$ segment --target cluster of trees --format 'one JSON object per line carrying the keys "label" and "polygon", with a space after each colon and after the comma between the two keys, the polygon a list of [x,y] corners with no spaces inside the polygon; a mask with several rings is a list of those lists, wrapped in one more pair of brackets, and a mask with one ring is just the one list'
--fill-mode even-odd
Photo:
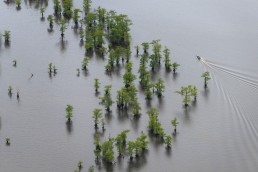
{"label": "cluster of trees", "polygon": [[197,87],[192,85],[187,85],[189,86],[183,86],[182,85],[181,90],[178,90],[175,92],[183,96],[183,102],[185,107],[187,107],[192,100],[193,97],[195,102],[197,98],[198,91]]}
{"label": "cluster of trees", "polygon": [[[141,45],[143,49],[143,53],[141,56],[141,65],[140,67],[141,69],[146,68],[146,62],[150,61],[149,62],[149,66],[153,72],[157,66],[161,64],[162,56],[162,45],[160,44],[160,40],[154,40],[151,42],[143,42]],[[170,59],[170,51],[166,46],[163,51],[164,61],[165,68],[168,70],[172,70],[170,69],[173,68],[173,72],[175,73],[180,64],[176,63],[177,62],[172,63]],[[135,46],[137,57],[139,54],[139,45]],[[149,54],[149,47],[152,46],[152,54]]]}
{"label": "cluster of trees", "polygon": [[54,63],[49,63],[48,68],[48,72],[51,77],[53,73],[55,75],[57,72],[57,67],[56,69],[55,65],[52,64]]}
{"label": "cluster of trees", "polygon": [[142,155],[143,151],[147,150],[148,148],[149,141],[147,140],[147,136],[145,133],[141,133],[140,137],[139,137],[134,141],[128,141],[127,143],[127,134],[131,131],[129,130],[124,130],[114,138],[110,138],[102,143],[100,143],[100,140],[98,135],[96,135],[94,143],[95,147],[94,153],[96,158],[96,162],[102,159],[106,162],[112,163],[113,162],[115,157],[114,154],[114,147],[118,148],[117,149],[118,155],[124,157],[127,153],[132,161],[133,157],[134,153],[136,157],[140,157]]}

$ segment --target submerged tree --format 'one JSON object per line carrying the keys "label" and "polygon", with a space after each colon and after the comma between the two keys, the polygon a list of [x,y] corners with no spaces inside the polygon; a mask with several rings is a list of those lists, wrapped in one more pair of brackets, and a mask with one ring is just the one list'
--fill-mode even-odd
{"label": "submerged tree", "polygon": [[114,152],[113,150],[114,138],[109,138],[107,141],[103,142],[101,147],[102,149],[102,155],[104,160],[109,163],[112,163],[114,159]]}
{"label": "submerged tree", "polygon": [[41,18],[43,19],[44,17],[45,8],[44,7],[40,7]]}
{"label": "submerged tree", "polygon": [[3,36],[5,39],[5,43],[9,43],[10,42],[10,38],[11,34],[10,31],[5,30]]}
{"label": "submerged tree", "polygon": [[148,53],[149,45],[149,43],[148,42],[144,42],[140,45],[142,45],[144,52],[144,53]]}
{"label": "submerged tree", "polygon": [[61,4],[59,0],[54,0],[54,9],[55,15],[56,15],[60,14],[62,9],[61,8]]}
{"label": "submerged tree", "polygon": [[62,42],[63,41],[64,35],[64,33],[67,28],[67,24],[65,19],[61,19],[61,21],[59,23],[61,35]]}
{"label": "submerged tree", "polygon": [[171,120],[171,123],[174,127],[174,131],[176,134],[176,128],[179,123],[177,120],[176,116],[175,118]]}
{"label": "submerged tree", "polygon": [[70,123],[72,116],[73,118],[73,106],[68,104],[66,108],[66,117]]}
{"label": "submerged tree", "polygon": [[73,15],[73,20],[75,24],[76,27],[78,27],[78,24],[80,17],[78,14],[83,11],[79,10],[81,9],[76,8],[75,10],[74,8]]}
{"label": "submerged tree", "polygon": [[87,68],[89,61],[89,57],[85,57],[82,62],[82,70],[85,70],[86,72]]}
{"label": "submerged tree", "polygon": [[195,97],[194,98],[194,101],[196,101],[198,92],[198,90],[196,86],[192,86],[191,92],[191,96]]}
{"label": "submerged tree", "polygon": [[161,78],[159,78],[157,82],[155,84],[156,91],[158,95],[158,97],[161,97],[163,92],[165,91],[165,87],[164,80]]}
{"label": "submerged tree", "polygon": [[94,120],[94,125],[96,129],[98,126],[99,120],[102,116],[102,110],[100,109],[94,109],[93,112],[93,116],[92,117]]}
{"label": "submerged tree", "polygon": [[15,2],[17,6],[18,10],[19,9],[21,8],[20,4],[21,6],[21,0],[15,0]]}
{"label": "submerged tree", "polygon": [[95,89],[96,94],[97,93],[100,86],[100,83],[98,78],[95,78],[94,81],[95,81],[94,85]]}
{"label": "submerged tree", "polygon": [[172,64],[173,70],[174,74],[175,73],[177,69],[177,68],[181,65],[175,62]]}
{"label": "submerged tree", "polygon": [[72,17],[73,13],[72,9],[73,5],[72,0],[62,0],[63,12],[63,16],[68,19],[70,19]]}
{"label": "submerged tree", "polygon": [[83,9],[86,16],[89,11],[91,6],[92,0],[83,0]]}
{"label": "submerged tree", "polygon": [[208,72],[204,72],[201,77],[205,78],[204,79],[204,87],[207,88],[208,82],[208,80],[212,79],[210,77],[210,73]]}
{"label": "submerged tree", "polygon": [[47,19],[49,22],[49,26],[52,31],[53,29],[53,24],[54,22],[53,15],[48,15]]}
{"label": "submerged tree", "polygon": [[175,92],[183,96],[184,96],[183,101],[183,102],[186,108],[188,106],[191,101],[192,86],[191,85],[187,85],[189,86],[183,87],[180,88],[182,89]]}
{"label": "submerged tree", "polygon": [[105,88],[104,92],[105,92],[103,97],[99,98],[103,101],[102,102],[106,108],[107,111],[110,111],[110,107],[113,103],[111,96],[111,87],[113,86],[110,85],[109,85],[105,86]]}
{"label": "submerged tree", "polygon": [[12,91],[13,89],[11,85],[8,87],[8,94],[11,95],[12,95]]}
{"label": "submerged tree", "polygon": [[172,145],[173,137],[169,135],[165,135],[164,138],[164,143],[165,143],[167,148],[170,149]]}
{"label": "submerged tree", "polygon": [[170,51],[166,46],[164,50],[163,53],[164,51],[164,57],[165,67],[168,71],[171,67],[173,65],[171,64],[170,55]]}
{"label": "submerged tree", "polygon": [[99,161],[99,160],[101,157],[101,147],[99,139],[99,135],[97,134],[95,138],[95,139],[94,143],[95,147],[94,153],[97,161]]}

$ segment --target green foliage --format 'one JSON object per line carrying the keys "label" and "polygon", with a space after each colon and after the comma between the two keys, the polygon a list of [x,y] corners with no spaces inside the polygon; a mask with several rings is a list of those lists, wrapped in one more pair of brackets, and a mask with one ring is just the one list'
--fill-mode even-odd
{"label": "green foliage", "polygon": [[5,30],[3,35],[2,35],[5,39],[5,43],[9,43],[10,41],[11,32],[6,30]]}
{"label": "green foliage", "polygon": [[97,161],[101,158],[101,149],[102,151],[99,139],[99,135],[96,135],[94,143],[95,147],[94,153]]}
{"label": "green foliage", "polygon": [[95,81],[94,85],[95,89],[95,93],[96,91],[97,93],[100,86],[100,83],[98,78],[95,78],[94,81]]}
{"label": "green foliage", "polygon": [[207,87],[208,81],[208,80],[212,79],[210,77],[210,73],[209,72],[205,72],[200,76],[204,78],[204,83],[205,89]]}
{"label": "green foliage", "polygon": [[87,68],[89,61],[89,57],[85,57],[82,62],[82,70],[85,70],[86,72]]}
{"label": "green foliage", "polygon": [[140,155],[141,157],[142,152],[147,149],[148,149],[149,140],[148,142],[147,137],[147,135],[143,133],[142,132],[141,136],[136,139],[136,141],[129,141],[128,143],[127,152],[129,155],[131,160],[133,158],[133,154],[135,151],[135,156],[139,157]]}
{"label": "green foliage", "polygon": [[63,12],[63,16],[68,19],[70,19],[72,17],[73,13],[72,9],[73,5],[72,0],[62,0]]}
{"label": "green foliage", "polygon": [[104,96],[99,98],[103,101],[102,102],[104,105],[107,111],[110,111],[110,107],[113,103],[111,96],[111,91],[110,93],[112,86],[110,85],[106,85],[105,88],[104,92],[105,92]]}
{"label": "green foliage", "polygon": [[75,10],[74,8],[73,15],[73,20],[75,24],[76,28],[78,26],[78,22],[80,18],[80,16],[78,14],[83,11],[79,10],[81,9],[76,8]]}
{"label": "green foliage", "polygon": [[196,86],[192,86],[191,92],[191,96],[195,97],[194,98],[194,100],[196,100],[198,92],[198,90]]}
{"label": "green foliage", "polygon": [[164,80],[161,78],[159,78],[157,82],[156,81],[155,86],[158,97],[161,97],[163,92],[165,91],[165,87]]}
{"label": "green foliage", "polygon": [[79,163],[77,165],[80,170],[82,167],[83,162],[81,160],[77,162]]}
{"label": "green foliage", "polygon": [[173,137],[169,135],[165,135],[164,138],[164,143],[166,144],[167,148],[171,148],[173,139]]}
{"label": "green foliage", "polygon": [[17,6],[17,8],[20,8],[21,2],[21,0],[15,0],[15,2]]}
{"label": "green foliage", "polygon": [[101,147],[102,149],[102,153],[103,159],[107,162],[112,163],[112,162],[114,159],[114,152],[113,150],[114,138],[109,138],[109,140],[108,140],[104,142],[103,142]]}
{"label": "green foliage", "polygon": [[123,14],[118,15],[113,11],[107,14],[108,21],[107,22],[107,27],[109,31],[107,36],[109,40],[112,45],[122,45],[127,46],[130,44],[130,40],[129,27],[132,23],[128,16]]}
{"label": "green foliage", "polygon": [[186,108],[188,106],[191,101],[191,96],[197,96],[197,88],[195,86],[189,85],[185,87],[181,87],[181,88],[182,89],[175,92],[183,96],[184,96],[183,101],[183,102]]}
{"label": "green foliage", "polygon": [[73,106],[68,104],[65,110],[66,110],[66,117],[68,120],[69,122],[73,116]]}
{"label": "green foliage", "polygon": [[67,29],[67,23],[65,19],[61,19],[59,23],[61,35],[62,41],[63,39],[65,30]]}
{"label": "green foliage", "polygon": [[88,172],[94,172],[94,166],[93,165],[89,167]]}
{"label": "green foliage", "polygon": [[153,56],[156,62],[160,63],[161,59],[161,46],[160,42],[159,44],[160,40],[154,40],[150,43],[152,44],[152,48],[153,54],[155,56]]}
{"label": "green foliage", "polygon": [[47,19],[49,22],[49,26],[52,31],[53,28],[53,24],[54,22],[53,15],[48,15]]}
{"label": "green foliage", "polygon": [[172,127],[173,125],[174,127],[174,131],[176,134],[176,128],[179,123],[177,120],[176,116],[175,118],[171,120]]}
{"label": "green foliage", "polygon": [[60,13],[61,13],[62,9],[61,4],[59,0],[54,0],[54,10],[56,15]]}
{"label": "green foliage", "polygon": [[85,16],[89,11],[91,6],[92,0],[83,0],[83,9],[85,13]]}
{"label": "green foliage", "polygon": [[12,93],[12,91],[13,89],[11,85],[8,87],[8,94],[11,95]]}
{"label": "green foliage", "polygon": [[101,109],[97,109],[97,108],[93,110],[93,116],[91,117],[95,120],[94,121],[95,126],[96,128],[99,122],[99,120],[102,116],[102,110]]}
{"label": "green foliage", "polygon": [[172,64],[173,70],[174,74],[175,73],[177,69],[177,68],[181,65],[175,62]]}
{"label": "green foliage", "polygon": [[165,67],[166,69],[170,69],[172,65],[171,63],[170,56],[170,51],[166,46],[164,50],[163,53],[164,51],[164,55],[165,59],[164,57]]}
{"label": "green foliage", "polygon": [[132,63],[130,62],[126,64],[126,71],[124,75],[123,76],[123,80],[126,88],[129,87],[136,78],[136,77],[135,75],[131,73],[132,69]]}
{"label": "green foliage", "polygon": [[144,42],[140,45],[142,45],[144,52],[144,53],[148,53],[149,45],[149,43],[148,42]]}
{"label": "green foliage", "polygon": [[45,8],[44,7],[40,7],[40,12],[42,16],[43,19],[44,16]]}
{"label": "green foliage", "polygon": [[163,137],[164,135],[164,129],[162,127],[160,121],[159,123],[158,114],[159,114],[157,110],[154,108],[152,108],[148,110],[147,113],[149,116],[149,120],[148,127],[153,134]]}

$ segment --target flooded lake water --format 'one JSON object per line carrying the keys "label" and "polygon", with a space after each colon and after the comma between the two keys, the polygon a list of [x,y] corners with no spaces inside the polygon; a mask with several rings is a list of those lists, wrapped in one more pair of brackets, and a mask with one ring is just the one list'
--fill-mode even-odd
{"label": "flooded lake water", "polygon": [[[171,49],[171,59],[181,64],[176,75],[165,72],[164,64],[155,75],[154,80],[160,76],[165,79],[166,89],[163,97],[159,100],[155,95],[150,105],[146,103],[144,94],[140,91],[138,95],[142,108],[142,114],[139,120],[134,120],[131,115],[117,114],[116,105],[112,105],[112,114],[105,116],[106,130],[101,136],[101,140],[106,140],[109,136],[114,137],[124,129],[130,129],[129,140],[133,140],[140,135],[141,131],[147,132],[148,118],[146,111],[150,106],[158,109],[160,113],[159,118],[167,134],[171,134],[174,130],[170,123],[172,118],[177,117],[179,121],[178,132],[173,142],[172,151],[167,151],[164,145],[159,143],[155,138],[149,137],[150,143],[148,152],[136,161],[130,162],[129,157],[122,159],[116,159],[117,163],[113,167],[95,166],[96,171],[144,171],[148,172],[165,171],[185,172],[189,171],[210,172],[241,172],[245,171],[254,172],[258,170],[258,72],[258,55],[257,51],[258,39],[258,1],[250,0],[216,0],[122,0],[94,0],[93,7],[101,6],[109,10],[114,10],[128,15],[133,22],[131,29],[132,41],[132,47],[143,42],[149,42],[155,39],[160,39],[162,44]],[[95,165],[94,158],[93,146],[95,132],[92,114],[93,108],[102,108],[94,90],[94,78],[99,78],[101,83],[101,96],[105,85],[112,84],[112,96],[115,101],[116,92],[123,84],[122,76],[125,70],[117,71],[110,76],[106,75],[103,67],[107,61],[93,56],[90,60],[88,73],[77,76],[76,69],[80,67],[86,51],[80,44],[80,38],[78,32],[73,27],[73,22],[69,23],[65,36],[65,43],[61,43],[59,27],[55,24],[53,33],[48,32],[48,20],[42,21],[38,5],[26,0],[22,1],[21,10],[16,10],[15,4],[0,3],[0,32],[11,30],[11,42],[9,47],[5,47],[3,37],[0,46],[0,172],[69,172],[75,169],[79,160],[83,161],[84,167],[81,171],[86,171],[90,165]],[[186,111],[182,106],[182,97],[174,92],[182,87],[190,84],[195,85],[200,89],[196,104],[190,106]],[[74,106],[74,116],[70,127],[66,126],[65,110],[67,103]],[[203,89],[203,80],[200,76],[206,70],[210,72],[212,78],[209,82],[207,90]],[[48,74],[48,65],[51,61],[58,69],[57,75],[50,78]],[[20,101],[16,101],[16,95],[9,97],[7,91],[9,85],[20,92]],[[137,74],[139,63],[139,58],[133,56],[132,61],[134,65],[133,73]],[[51,0],[46,7],[45,16],[53,13],[53,4]],[[5,137],[11,137],[11,146],[5,146]],[[82,1],[74,1],[74,6],[82,8]],[[12,63],[13,59],[17,59],[17,66],[13,68]],[[197,61],[196,55],[203,57],[205,61]]]}

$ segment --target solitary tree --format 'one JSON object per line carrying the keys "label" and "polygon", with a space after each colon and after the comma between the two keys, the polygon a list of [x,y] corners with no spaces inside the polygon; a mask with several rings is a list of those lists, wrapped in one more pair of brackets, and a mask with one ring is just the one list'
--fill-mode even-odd
{"label": "solitary tree", "polygon": [[81,169],[82,167],[82,163],[84,163],[80,160],[79,162],[78,160],[78,168]]}
{"label": "solitary tree", "polygon": [[177,68],[181,65],[175,62],[172,64],[173,70],[174,74],[175,73],[177,69]]}
{"label": "solitary tree", "polygon": [[176,116],[175,118],[171,120],[171,123],[174,127],[174,131],[176,134],[176,128],[179,123],[177,120]]}
{"label": "solitary tree", "polygon": [[72,116],[73,118],[73,106],[68,104],[66,108],[66,117],[70,123]]}
{"label": "solitary tree", "polygon": [[17,6],[18,10],[19,9],[21,8],[20,4],[21,6],[21,0],[15,0],[15,2]]}
{"label": "solitary tree", "polygon": [[64,33],[67,28],[66,20],[65,19],[61,19],[60,23],[59,21],[61,35],[61,36],[62,41],[64,37]]}
{"label": "solitary tree", "polygon": [[3,37],[5,38],[5,43],[9,43],[10,41],[10,35],[11,37],[10,31],[6,31],[8,30],[4,31]]}
{"label": "solitary tree", "polygon": [[82,70],[85,70],[86,72],[87,68],[89,61],[89,57],[85,57],[82,62]]}
{"label": "solitary tree", "polygon": [[6,145],[10,145],[10,138],[5,138],[6,144]]}
{"label": "solitary tree", "polygon": [[47,19],[49,22],[49,26],[51,31],[53,28],[53,24],[54,20],[53,19],[53,15],[48,15]]}
{"label": "solitary tree", "polygon": [[93,110],[93,114],[92,118],[94,119],[94,124],[96,129],[98,126],[99,120],[102,116],[102,110],[100,109],[95,109]]}
{"label": "solitary tree", "polygon": [[8,87],[8,94],[11,95],[12,95],[12,91],[13,89],[11,85]]}
{"label": "solitary tree", "polygon": [[94,86],[95,88],[95,92],[97,93],[100,86],[100,83],[98,78],[93,79],[95,80]]}
{"label": "solitary tree", "polygon": [[41,18],[45,18],[44,17],[45,8],[43,7],[40,8]]}
{"label": "solitary tree", "polygon": [[204,87],[207,88],[208,82],[208,80],[212,79],[210,77],[210,73],[208,72],[204,72],[201,77],[205,78],[204,79]]}

